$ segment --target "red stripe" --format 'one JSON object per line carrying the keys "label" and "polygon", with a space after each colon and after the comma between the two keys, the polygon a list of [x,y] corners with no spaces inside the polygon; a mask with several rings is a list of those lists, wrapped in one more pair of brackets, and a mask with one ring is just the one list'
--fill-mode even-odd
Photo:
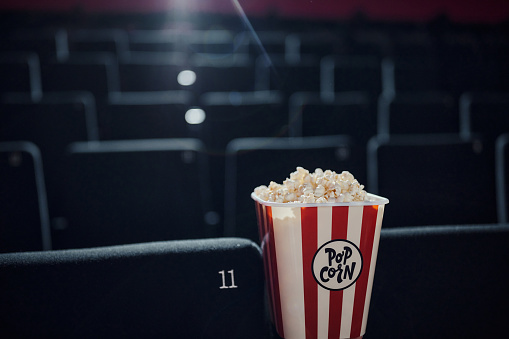
{"label": "red stripe", "polygon": [[260,236],[260,240],[263,257],[264,265],[265,278],[269,302],[270,316],[274,323],[273,300],[273,289],[271,288],[272,284],[272,273],[270,268],[270,264],[268,248],[267,241],[268,236],[268,231],[266,215],[266,207],[258,202],[255,202]]}
{"label": "red stripe", "polygon": [[313,277],[312,268],[312,263],[314,255],[318,249],[317,220],[317,207],[301,207],[301,214],[302,246],[303,275],[305,312],[305,319],[306,339],[316,339],[318,331],[317,323],[318,305],[318,285]]}
{"label": "red stripe", "polygon": [[263,205],[263,215],[262,213],[263,221],[264,245],[264,250],[265,260],[267,272],[268,292],[270,305],[271,315],[274,324],[276,324],[275,310],[274,297],[274,280],[272,268],[273,264],[272,254],[269,244],[269,217],[267,211],[267,206]]}
{"label": "red stripe", "polygon": [[262,220],[264,206],[256,201],[255,200],[256,217],[257,215],[258,225],[259,239],[261,247],[263,247],[264,243],[265,227],[265,223],[263,219]]}
{"label": "red stripe", "polygon": [[364,206],[363,210],[362,227],[361,231],[360,248],[363,258],[363,266],[361,274],[356,282],[351,332],[350,337],[354,338],[361,336],[361,330],[368,283],[368,281],[375,233],[378,208],[375,204],[374,206]]}
{"label": "red stripe", "polygon": [[272,219],[272,209],[270,206],[266,206],[267,223],[269,235],[268,240],[269,262],[272,279],[273,305],[272,303],[274,315],[274,321],[277,331],[280,336],[284,338],[284,333],[282,316],[279,284],[276,251],[275,247],[274,230]]}
{"label": "red stripe", "polygon": [[[329,339],[338,339],[340,336],[341,321],[343,297],[343,290],[338,291],[330,291],[329,318]],[[348,217],[348,206],[336,206],[332,208],[332,227],[331,240],[338,239],[347,239]]]}

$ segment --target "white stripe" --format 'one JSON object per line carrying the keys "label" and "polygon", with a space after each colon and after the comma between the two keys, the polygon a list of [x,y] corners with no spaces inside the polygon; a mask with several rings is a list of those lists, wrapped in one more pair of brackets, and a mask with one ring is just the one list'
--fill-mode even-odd
{"label": "white stripe", "polygon": [[[356,283],[343,291],[343,303],[341,323],[340,338],[350,338],[351,327],[352,322]],[[350,206],[348,214],[348,222],[347,239],[353,243],[358,247],[360,246],[360,242],[362,223],[363,210],[364,206]],[[363,260],[367,260],[364,257]]]}
{"label": "white stripe", "polygon": [[282,318],[285,337],[294,339],[305,338],[304,286],[302,268],[303,265],[302,258],[301,216],[299,207],[274,207],[272,209],[274,232],[279,282]]}
{"label": "white stripe", "polygon": [[[328,338],[329,313],[330,291],[318,285],[318,326],[317,331],[318,333],[317,338]],[[318,249],[325,243],[331,240],[332,236],[332,207],[327,207],[318,207],[317,212],[317,226],[318,230],[317,235]]]}
{"label": "white stripe", "polygon": [[371,296],[372,289],[375,271],[376,262],[377,258],[379,244],[380,234],[382,224],[384,209],[385,205],[380,205],[378,209],[377,216],[373,247],[369,274],[364,311],[361,330],[361,336],[365,334],[366,328]]}

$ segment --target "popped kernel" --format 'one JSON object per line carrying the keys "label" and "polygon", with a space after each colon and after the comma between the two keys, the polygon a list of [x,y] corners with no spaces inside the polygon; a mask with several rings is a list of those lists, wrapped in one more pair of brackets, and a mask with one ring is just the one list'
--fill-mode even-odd
{"label": "popped kernel", "polygon": [[316,168],[313,174],[301,167],[297,167],[295,171],[281,184],[271,181],[268,186],[262,185],[255,188],[254,192],[256,196],[262,200],[272,202],[297,203],[330,203],[341,202],[364,201],[367,193],[364,189],[364,185],[361,185],[350,172],[344,171],[339,174],[331,170],[324,171],[320,168]]}

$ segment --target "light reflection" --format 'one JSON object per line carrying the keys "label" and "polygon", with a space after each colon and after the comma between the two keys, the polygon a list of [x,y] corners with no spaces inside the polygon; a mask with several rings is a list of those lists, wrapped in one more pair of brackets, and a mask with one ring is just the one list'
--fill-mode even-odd
{"label": "light reflection", "polygon": [[195,125],[203,123],[205,121],[206,115],[204,110],[199,108],[193,108],[188,110],[185,114],[185,119],[188,124]]}
{"label": "light reflection", "polygon": [[178,74],[177,79],[178,83],[183,86],[189,86],[195,83],[196,79],[196,74],[194,71],[188,70],[183,70]]}

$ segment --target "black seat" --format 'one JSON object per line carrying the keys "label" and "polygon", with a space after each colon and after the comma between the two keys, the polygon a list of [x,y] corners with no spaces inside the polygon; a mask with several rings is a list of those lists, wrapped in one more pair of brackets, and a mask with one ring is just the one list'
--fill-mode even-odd
{"label": "black seat", "polygon": [[322,82],[321,90],[327,93],[331,93],[355,91],[360,91],[367,92],[373,96],[378,96],[382,91],[382,65],[378,57],[372,56],[334,56],[324,57],[321,62]]}
{"label": "black seat", "polygon": [[267,29],[265,30],[256,30],[255,32],[247,31],[248,30],[239,32],[236,38],[237,41],[246,42],[248,46],[248,52],[251,56],[256,57],[265,54],[272,55],[277,54],[284,55],[287,49],[286,44],[287,38],[289,34],[283,30],[273,30]]}
{"label": "black seat", "polygon": [[333,56],[344,55],[348,50],[347,42],[343,34],[339,34],[337,31],[318,30],[310,32],[302,32],[289,34],[287,39],[289,52],[294,53],[298,56],[303,56],[310,55],[321,58],[327,56]]}
{"label": "black seat", "polygon": [[227,57],[219,57],[213,54],[197,54],[191,59],[190,70],[196,73],[196,79],[194,83],[187,88],[191,89],[197,96],[209,92],[222,92],[229,91],[246,92],[255,90],[256,76],[255,62],[251,57],[246,54],[231,55]]}
{"label": "black seat", "polygon": [[506,283],[509,254],[506,247],[509,240],[509,225],[482,225],[406,227],[395,229],[382,229],[368,321],[365,338],[485,338],[504,337],[506,332],[507,306],[509,299],[509,290]]}
{"label": "black seat", "polygon": [[17,28],[4,34],[0,50],[8,52],[16,52],[35,53],[43,61],[64,57],[68,54],[67,45],[67,33],[65,29],[49,27],[32,27],[28,28]]}
{"label": "black seat", "polygon": [[19,92],[30,93],[35,98],[41,95],[41,81],[39,57],[35,53],[15,52],[2,52],[0,55],[0,95],[1,95],[7,92]]}
{"label": "black seat", "polygon": [[[227,143],[233,139],[241,137],[254,137],[287,136],[288,116],[284,104],[284,99],[282,93],[278,91],[253,91],[251,92],[209,92],[202,95],[199,100],[201,108],[205,111],[205,120],[199,125],[200,131],[200,137],[205,143],[208,149],[215,152],[224,152]],[[218,130],[223,132],[218,134]]]}
{"label": "black seat", "polygon": [[86,52],[108,52],[118,56],[125,53],[129,50],[127,32],[121,29],[70,29],[67,34],[68,52],[70,54]]}
{"label": "black seat", "polygon": [[405,58],[436,59],[438,53],[435,39],[430,33],[430,32],[423,28],[411,28],[407,30],[402,27],[394,31],[390,38],[390,55],[395,58]]}
{"label": "black seat", "polygon": [[16,93],[5,94],[1,101],[0,124],[0,141],[13,141],[24,140],[32,142],[40,149],[42,155],[50,213],[52,218],[59,215],[62,200],[61,191],[61,176],[66,173],[62,163],[67,145],[72,142],[79,141],[97,140],[99,134],[94,99],[90,93],[84,92],[57,92],[53,93],[45,93],[39,100],[34,100],[30,94]]}
{"label": "black seat", "polygon": [[297,53],[297,59],[288,59],[288,53],[285,55],[262,55],[256,59],[256,74],[257,72],[256,85],[258,90],[278,90],[288,97],[295,92],[302,91],[319,92],[321,88],[320,58],[308,55],[299,57]]}
{"label": "black seat", "polygon": [[270,181],[281,183],[299,166],[314,172],[315,168],[330,169],[340,173],[344,170],[350,171],[363,183],[362,170],[359,165],[358,154],[352,151],[352,140],[347,136],[331,136],[312,137],[298,138],[239,138],[230,142],[227,149],[225,185],[225,234],[244,237],[258,241],[258,231],[254,203],[250,196],[256,186],[269,185]]}
{"label": "black seat", "polygon": [[487,138],[490,142],[494,142],[499,135],[509,132],[509,92],[486,92],[482,93],[476,92],[470,92],[462,95],[460,99],[460,110],[461,134],[467,137],[473,134],[481,134]]}
{"label": "black seat", "polygon": [[[269,338],[264,305],[264,283],[262,261],[260,248],[248,240],[235,238],[171,241],[96,248],[24,253],[0,254],[0,336],[7,338],[21,337],[86,338],[96,337],[125,338],[155,337],[190,338]],[[186,226],[180,222],[168,226]]]}
{"label": "black seat", "polygon": [[118,67],[119,85],[119,90],[125,92],[158,91],[180,90],[185,88],[177,82],[179,73],[187,69],[185,65],[183,54],[168,52],[138,52],[120,55]]}
{"label": "black seat", "polygon": [[482,35],[470,34],[452,33],[450,34],[445,34],[440,41],[439,49],[440,53],[441,72],[443,77],[442,81],[445,86],[453,92],[459,94],[466,92],[493,91],[505,91],[509,90],[509,84],[507,80],[509,73],[507,58],[504,58],[504,48],[499,49],[494,55],[492,48],[486,48],[486,44],[482,40]]}
{"label": "black seat", "polygon": [[439,62],[434,57],[428,56],[397,56],[383,60],[384,70],[384,89],[391,90],[396,92],[400,91],[404,92],[408,91],[412,92],[419,91],[423,91],[427,92],[434,91],[447,91],[448,87],[443,84],[441,71]]}
{"label": "black seat", "polygon": [[77,51],[64,60],[52,60],[41,63],[41,70],[42,88],[43,92],[72,91],[87,91],[93,94],[95,98],[97,106],[100,110],[105,105],[109,92],[119,91],[118,72],[116,57],[111,53],[79,53]]}
{"label": "black seat", "polygon": [[386,56],[390,55],[391,51],[391,39],[393,34],[390,33],[386,30],[381,30],[375,26],[373,27],[360,26],[355,28],[348,29],[345,37],[347,44],[347,51],[346,55],[359,55],[376,57],[378,60],[382,60]]}
{"label": "black seat", "polygon": [[0,114],[2,121],[0,132],[0,140],[29,140],[35,142],[44,152],[57,152],[62,153],[67,144],[73,141],[97,140],[98,136],[97,118],[95,108],[95,102],[93,96],[87,92],[55,92],[45,93],[41,98],[34,100],[32,96],[27,93],[10,93],[3,96],[1,102],[2,110]]}
{"label": "black seat", "polygon": [[210,196],[207,159],[202,144],[196,139],[151,139],[144,140],[109,141],[72,143],[68,148],[67,173],[61,180],[65,183],[64,210],[62,215],[65,223],[63,228],[54,234],[54,248],[59,249],[122,244],[140,242],[219,236],[221,234],[210,206]]}
{"label": "black seat", "polygon": [[191,55],[196,54],[202,54],[220,58],[238,54],[249,54],[248,40],[238,38],[237,32],[233,30],[223,29],[209,29],[207,30],[190,30],[186,33],[182,34],[181,38],[183,41],[186,48],[186,52]]}
{"label": "black seat", "polygon": [[376,123],[377,119],[375,101],[367,92],[340,92],[334,94],[333,98],[330,100],[317,93],[296,93],[290,98],[289,107],[289,124],[292,136],[310,136],[344,134],[350,135],[359,142],[362,148],[365,148],[366,141],[376,134]]}
{"label": "black seat", "polygon": [[433,134],[435,135],[390,136],[390,138],[376,137],[370,140],[368,147],[368,174],[367,191],[387,197],[391,202],[391,208],[387,210],[384,216],[384,227],[406,226],[457,224],[492,223],[497,222],[495,195],[495,166],[484,148],[482,138],[463,139],[456,135]]}
{"label": "black seat", "polygon": [[393,134],[421,134],[444,133],[459,133],[460,127],[460,122],[457,102],[453,96],[447,93],[441,92],[397,92],[392,96],[381,95],[379,99],[378,116],[378,129],[377,133],[382,135]]}
{"label": "black seat", "polygon": [[181,44],[183,43],[182,32],[177,29],[155,29],[157,30],[149,29],[144,30],[142,29],[136,29],[127,32],[129,50],[133,52],[182,52],[182,48]]}
{"label": "black seat", "polygon": [[192,129],[190,124],[186,122],[186,112],[193,107],[193,97],[191,92],[185,91],[165,91],[163,92],[120,92],[111,94],[106,109],[100,117],[102,121],[101,140],[145,139],[150,138],[180,138],[192,136]]}
{"label": "black seat", "polygon": [[39,150],[35,144],[24,141],[0,142],[0,200],[0,245],[0,252],[38,251],[51,249],[51,241],[49,217],[41,155]]}

